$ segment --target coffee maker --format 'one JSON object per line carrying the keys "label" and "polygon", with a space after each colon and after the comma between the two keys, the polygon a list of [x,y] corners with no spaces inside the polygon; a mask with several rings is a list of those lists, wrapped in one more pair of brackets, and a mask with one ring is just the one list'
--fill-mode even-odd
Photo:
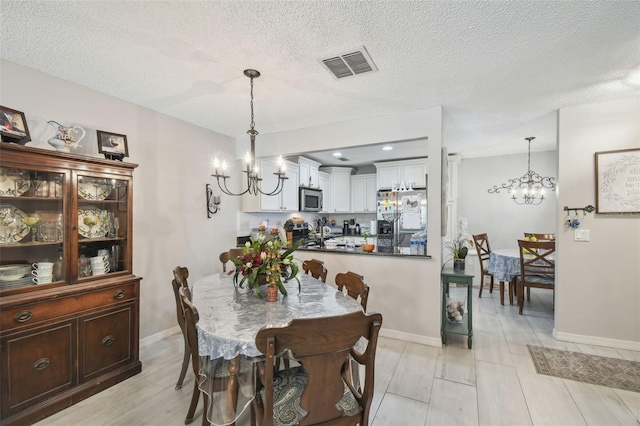
{"label": "coffee maker", "polygon": [[381,235],[392,235],[393,233],[393,223],[389,221],[381,220],[377,220],[378,226],[378,234]]}

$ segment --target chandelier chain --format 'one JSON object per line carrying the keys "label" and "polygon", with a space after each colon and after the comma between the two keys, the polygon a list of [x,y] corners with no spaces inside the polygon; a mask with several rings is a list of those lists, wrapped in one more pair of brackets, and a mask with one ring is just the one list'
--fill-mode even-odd
{"label": "chandelier chain", "polygon": [[254,130],[255,126],[254,117],[254,107],[253,103],[254,97],[253,91],[254,83],[254,79],[252,76],[250,79],[250,101],[251,119],[250,126],[251,130]]}

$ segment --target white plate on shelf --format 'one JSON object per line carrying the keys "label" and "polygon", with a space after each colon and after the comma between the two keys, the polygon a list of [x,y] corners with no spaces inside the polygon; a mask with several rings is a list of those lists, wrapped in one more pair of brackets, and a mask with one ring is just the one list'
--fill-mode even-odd
{"label": "white plate on shelf", "polygon": [[105,200],[110,194],[112,190],[111,184],[105,179],[89,179],[78,183],[78,194],[80,198],[88,200]]}
{"label": "white plate on shelf", "polygon": [[109,229],[109,225],[102,217],[104,211],[94,206],[83,206],[78,208],[78,233],[85,238],[100,238],[105,236]]}
{"label": "white plate on shelf", "polygon": [[31,182],[27,173],[20,170],[4,168],[0,168],[0,196],[10,196],[15,197],[20,196],[27,192],[31,186]]}
{"label": "white plate on shelf", "polygon": [[0,244],[16,243],[23,239],[29,232],[30,228],[24,223],[24,219],[27,215],[16,207],[8,204],[0,205]]}

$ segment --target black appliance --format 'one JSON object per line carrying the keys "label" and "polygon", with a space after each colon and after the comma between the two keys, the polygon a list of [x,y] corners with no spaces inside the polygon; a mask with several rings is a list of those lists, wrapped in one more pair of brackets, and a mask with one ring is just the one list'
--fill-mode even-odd
{"label": "black appliance", "polygon": [[308,232],[309,230],[308,225],[305,221],[305,223],[292,223],[291,226],[292,238],[292,242],[295,244],[297,241],[306,239],[308,236]]}
{"label": "black appliance", "polygon": [[323,195],[322,190],[311,188],[299,187],[299,211],[306,212],[318,212],[322,211],[323,203]]}
{"label": "black appliance", "polygon": [[379,220],[377,221],[378,225],[378,234],[381,235],[393,235],[394,231],[393,230],[393,223],[388,221],[383,220]]}

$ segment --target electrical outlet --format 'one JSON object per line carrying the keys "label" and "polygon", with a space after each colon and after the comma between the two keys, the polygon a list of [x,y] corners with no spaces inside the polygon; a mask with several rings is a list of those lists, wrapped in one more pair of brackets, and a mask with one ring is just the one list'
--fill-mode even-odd
{"label": "electrical outlet", "polygon": [[574,231],[574,241],[583,242],[589,242],[590,239],[589,230],[582,229],[578,229]]}

